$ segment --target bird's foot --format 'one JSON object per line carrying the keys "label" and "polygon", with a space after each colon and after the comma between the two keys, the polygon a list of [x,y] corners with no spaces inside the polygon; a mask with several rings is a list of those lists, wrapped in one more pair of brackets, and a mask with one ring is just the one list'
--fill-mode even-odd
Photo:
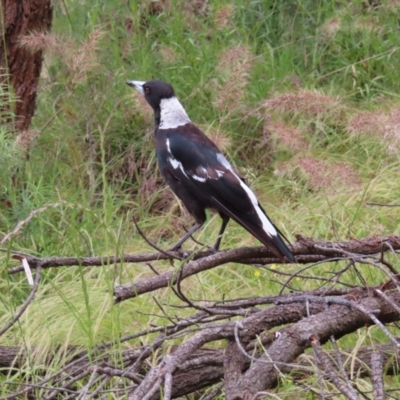
{"label": "bird's foot", "polygon": [[183,250],[181,246],[181,244],[177,244],[173,246],[166,251],[173,252],[179,252]]}
{"label": "bird's foot", "polygon": [[214,253],[218,253],[219,251],[219,246],[213,245],[215,246],[208,247],[207,250],[212,251]]}

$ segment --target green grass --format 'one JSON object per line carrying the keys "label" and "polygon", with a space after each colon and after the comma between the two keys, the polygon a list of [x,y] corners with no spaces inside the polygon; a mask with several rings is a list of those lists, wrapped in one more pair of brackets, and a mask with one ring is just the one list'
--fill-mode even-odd
{"label": "green grass", "polygon": [[[397,208],[365,206],[367,202],[398,204],[400,190],[399,167],[400,139],[389,135],[396,127],[394,114],[399,104],[400,82],[398,67],[400,61],[398,23],[400,8],[385,0],[377,8],[367,8],[364,1],[278,1],[244,0],[233,3],[222,0],[212,2],[203,10],[193,10],[191,4],[175,0],[159,11],[152,2],[85,1],[67,0],[55,3],[53,30],[57,45],[47,49],[32,128],[38,130],[38,137],[30,144],[29,157],[15,145],[13,134],[3,126],[0,131],[0,197],[8,200],[11,206],[0,203],[0,232],[5,235],[42,206],[49,205],[43,212],[35,214],[4,247],[41,256],[119,255],[152,251],[134,228],[133,215],[147,235],[165,249],[177,240],[191,219],[163,185],[154,156],[152,115],[124,82],[128,79],[146,80],[156,78],[170,82],[194,122],[218,133],[228,143],[223,151],[248,180],[272,219],[292,241],[297,233],[317,239],[338,240],[399,232],[400,225]],[[62,364],[68,345],[94,346],[155,323],[166,323],[150,294],[114,306],[112,296],[114,283],[128,283],[153,274],[146,266],[121,264],[90,269],[75,267],[46,270],[36,298],[21,319],[1,340],[1,345],[37,346],[22,374],[38,376],[36,368],[49,352],[55,355],[53,369]],[[183,285],[193,299],[206,300],[273,294],[280,290],[280,275],[248,266],[229,264],[187,279]],[[7,270],[18,263],[5,251],[1,256],[0,326],[4,325],[20,306],[30,291],[23,274],[9,275]],[[338,174],[339,163],[347,166],[356,179],[350,184],[344,178],[316,184],[315,172],[305,169],[305,159],[326,167],[326,177]],[[258,245],[243,229],[231,222],[222,243],[224,248]],[[351,132],[353,118],[364,112],[374,112],[383,117],[386,131],[368,130],[368,123]],[[304,146],[300,148],[271,133],[278,125],[299,130]],[[220,221],[214,215],[197,237],[208,244],[217,236]],[[367,283],[377,285],[386,278],[371,267],[359,266]],[[313,267],[306,273],[317,276],[341,269],[343,262]],[[306,104],[298,109],[299,100],[286,106],[279,95],[305,93]],[[327,96],[327,107],[318,111],[311,109],[313,92]],[[170,289],[165,289],[156,293],[162,303],[173,305],[179,303]],[[314,282],[295,278],[293,288],[312,289]],[[352,334],[341,341],[341,347],[352,347],[360,338]],[[351,271],[342,278],[349,282],[363,284]],[[262,103],[275,98],[274,108],[262,108]],[[0,381],[21,379],[19,374],[0,377]],[[289,393],[296,388],[286,381],[281,389]],[[385,340],[375,327],[371,334],[378,340]],[[294,272],[297,266],[285,266],[285,271]],[[169,264],[159,264],[159,270],[168,270]],[[10,386],[0,385],[3,396]],[[389,384],[398,385],[396,377]],[[91,149],[88,137],[94,138]],[[357,335],[368,335],[363,329]]]}

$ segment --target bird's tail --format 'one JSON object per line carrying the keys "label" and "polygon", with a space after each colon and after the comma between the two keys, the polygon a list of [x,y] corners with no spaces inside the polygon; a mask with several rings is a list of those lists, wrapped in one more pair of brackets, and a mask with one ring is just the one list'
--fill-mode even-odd
{"label": "bird's tail", "polygon": [[[234,213],[226,207],[220,202],[218,200],[214,199],[218,204],[220,208],[224,210],[224,213],[234,220],[242,226],[268,248],[272,251],[275,256],[279,258],[283,262],[285,262],[285,257],[289,262],[297,263],[294,256],[280,235],[279,230],[274,227],[276,230],[276,234],[272,234],[271,232],[266,232],[263,227],[253,222],[248,220],[244,215],[239,216],[237,213]],[[261,206],[259,206],[262,211],[265,215],[267,217],[265,212]]]}

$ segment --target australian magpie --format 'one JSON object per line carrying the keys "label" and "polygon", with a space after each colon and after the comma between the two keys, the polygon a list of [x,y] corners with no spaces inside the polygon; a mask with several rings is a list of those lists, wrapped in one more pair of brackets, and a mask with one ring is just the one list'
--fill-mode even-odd
{"label": "australian magpie", "polygon": [[156,152],[159,166],[162,174],[168,184],[183,203],[197,223],[171,248],[178,249],[195,232],[206,222],[206,208],[217,210],[222,219],[222,224],[214,248],[218,249],[225,229],[230,218],[234,220],[259,240],[280,259],[295,262],[295,258],[282,239],[278,230],[269,219],[252,191],[210,139],[198,128],[192,123],[183,107],[177,98],[171,85],[160,80],[145,81],[127,81],[126,83],[142,94],[154,111],[155,121]]}

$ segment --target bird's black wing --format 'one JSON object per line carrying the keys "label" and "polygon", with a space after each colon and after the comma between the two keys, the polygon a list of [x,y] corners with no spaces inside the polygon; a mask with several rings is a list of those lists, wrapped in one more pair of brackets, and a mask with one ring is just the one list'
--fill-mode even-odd
{"label": "bird's black wing", "polygon": [[193,125],[164,132],[165,167],[168,168],[169,172],[205,204],[230,217],[246,229],[280,258],[284,256],[291,261],[294,261],[294,257],[282,239],[274,226],[258,202],[253,192],[234,170],[212,141]]}

